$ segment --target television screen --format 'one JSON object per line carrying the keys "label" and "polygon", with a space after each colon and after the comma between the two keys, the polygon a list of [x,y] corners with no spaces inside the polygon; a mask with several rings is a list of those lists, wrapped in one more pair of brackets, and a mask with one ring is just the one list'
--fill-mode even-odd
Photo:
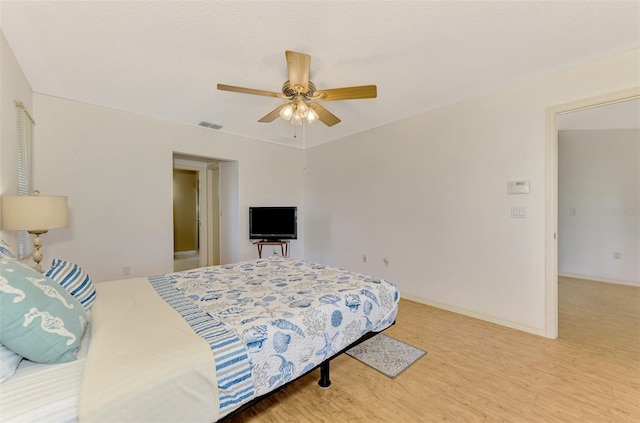
{"label": "television screen", "polygon": [[297,207],[292,206],[286,207],[249,207],[249,227],[250,239],[258,239],[271,241],[287,239],[297,239]]}

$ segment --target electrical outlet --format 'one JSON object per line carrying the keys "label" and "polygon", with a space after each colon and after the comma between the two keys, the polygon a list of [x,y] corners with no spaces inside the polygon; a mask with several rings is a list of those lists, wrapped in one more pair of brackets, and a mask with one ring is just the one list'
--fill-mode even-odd
{"label": "electrical outlet", "polygon": [[618,252],[613,252],[613,259],[617,259],[616,260],[620,259],[620,253]]}
{"label": "electrical outlet", "polygon": [[130,273],[130,265],[123,265],[122,268],[122,272],[121,270],[122,276],[128,276]]}

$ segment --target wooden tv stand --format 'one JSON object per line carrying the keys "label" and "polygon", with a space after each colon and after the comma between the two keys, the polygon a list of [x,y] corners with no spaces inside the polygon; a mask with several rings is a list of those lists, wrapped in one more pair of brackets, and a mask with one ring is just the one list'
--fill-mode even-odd
{"label": "wooden tv stand", "polygon": [[289,241],[253,241],[252,243],[257,246],[259,258],[262,258],[262,247],[266,245],[279,245],[281,248],[281,252],[283,257],[288,257],[288,251]]}

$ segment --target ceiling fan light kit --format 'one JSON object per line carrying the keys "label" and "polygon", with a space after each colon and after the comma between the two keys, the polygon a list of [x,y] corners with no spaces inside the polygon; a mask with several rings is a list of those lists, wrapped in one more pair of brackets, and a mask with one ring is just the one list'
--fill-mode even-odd
{"label": "ceiling fan light kit", "polygon": [[315,85],[309,80],[310,70],[310,55],[286,50],[285,55],[287,63],[289,78],[282,86],[282,93],[220,84],[216,86],[220,90],[288,99],[288,103],[280,106],[261,118],[259,122],[271,122],[280,117],[293,125],[300,126],[306,121],[309,125],[318,120],[329,126],[333,126],[341,121],[338,117],[316,102],[310,103],[309,100],[320,101],[332,101],[354,99],[377,98],[377,87],[373,85],[317,90]]}
{"label": "ceiling fan light kit", "polygon": [[319,117],[315,111],[309,107],[304,99],[299,99],[291,102],[281,109],[279,113],[280,117],[294,125],[298,126],[302,125],[304,120],[306,120],[308,124],[314,123]]}

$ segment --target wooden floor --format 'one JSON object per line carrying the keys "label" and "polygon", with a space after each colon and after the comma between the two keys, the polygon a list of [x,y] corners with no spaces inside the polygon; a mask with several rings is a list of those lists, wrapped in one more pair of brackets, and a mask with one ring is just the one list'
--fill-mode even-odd
{"label": "wooden floor", "polygon": [[565,278],[559,279],[559,340],[551,340],[402,299],[397,324],[384,333],[429,352],[396,379],[389,378],[344,354],[332,361],[331,373],[332,385],[328,390],[317,387],[318,371],[307,376],[234,418],[232,422],[452,422],[640,422],[640,288]]}

